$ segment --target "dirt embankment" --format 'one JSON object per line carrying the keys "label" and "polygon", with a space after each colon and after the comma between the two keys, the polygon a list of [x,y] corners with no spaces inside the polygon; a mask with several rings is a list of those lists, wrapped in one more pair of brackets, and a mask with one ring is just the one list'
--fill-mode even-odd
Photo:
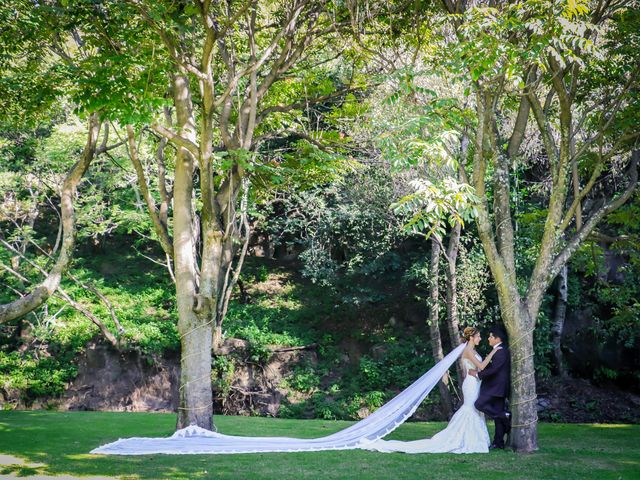
{"label": "dirt embankment", "polygon": [[[177,355],[150,359],[136,352],[120,353],[103,344],[90,344],[78,363],[78,377],[69,385],[62,399],[45,399],[26,406],[17,398],[3,400],[19,408],[56,408],[68,410],[149,411],[175,412],[178,404],[179,359]],[[583,379],[553,377],[538,383],[538,405],[539,417],[541,421],[580,423],[640,423],[640,396],[620,389],[614,386],[598,387]],[[238,365],[225,392],[214,390],[215,412],[234,415],[261,415],[276,416],[285,397],[290,401],[304,401],[282,387],[282,381],[299,361],[315,363],[317,359],[314,349],[284,349],[275,352],[264,366],[250,362]],[[226,353],[242,351],[246,346],[242,340],[232,339],[226,347]],[[437,410],[437,405],[433,405],[427,420],[446,420]]]}

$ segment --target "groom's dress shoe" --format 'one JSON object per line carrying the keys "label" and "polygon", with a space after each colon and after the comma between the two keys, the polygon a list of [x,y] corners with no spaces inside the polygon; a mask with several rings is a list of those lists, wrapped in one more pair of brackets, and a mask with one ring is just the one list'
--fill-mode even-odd
{"label": "groom's dress shoe", "polygon": [[493,443],[489,445],[489,450],[499,449],[503,449],[505,448],[504,445],[500,446]]}
{"label": "groom's dress shoe", "polygon": [[511,417],[510,412],[508,412],[506,413],[505,424],[505,434],[509,435],[511,431]]}

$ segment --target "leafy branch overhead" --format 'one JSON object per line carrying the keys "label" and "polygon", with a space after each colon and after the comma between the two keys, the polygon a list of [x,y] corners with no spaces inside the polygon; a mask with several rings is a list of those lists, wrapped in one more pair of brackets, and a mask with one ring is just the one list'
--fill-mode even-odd
{"label": "leafy branch overhead", "polygon": [[392,206],[396,214],[405,215],[410,218],[405,224],[406,229],[415,233],[423,233],[427,238],[432,235],[442,238],[446,235],[448,228],[459,224],[464,227],[465,223],[472,221],[477,211],[475,206],[478,200],[472,187],[467,184],[458,182],[453,178],[446,178],[437,184],[427,179],[415,179],[409,182],[413,192],[407,195]]}

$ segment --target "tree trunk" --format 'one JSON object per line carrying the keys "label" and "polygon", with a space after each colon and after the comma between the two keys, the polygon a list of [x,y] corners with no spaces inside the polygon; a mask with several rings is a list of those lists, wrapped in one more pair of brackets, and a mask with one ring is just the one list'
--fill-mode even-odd
{"label": "tree trunk", "polygon": [[560,271],[557,281],[556,303],[555,307],[554,318],[552,326],[552,341],[554,361],[558,375],[562,377],[566,377],[567,373],[561,348],[561,339],[566,316],[568,293],[568,267],[565,265]]}
{"label": "tree trunk", "polygon": [[[459,248],[461,232],[461,224],[457,221],[452,230],[447,249],[446,297],[447,309],[447,324],[450,341],[451,349],[455,349],[461,342],[460,328],[459,324],[457,304],[457,259]],[[461,383],[464,378],[464,371],[462,367],[461,358],[456,364],[458,378]]]}
{"label": "tree trunk", "polygon": [[508,301],[508,305],[501,304],[502,313],[510,340],[509,346],[511,353],[511,400],[510,407],[512,415],[512,428],[510,438],[510,446],[517,452],[532,452],[537,450],[537,402],[534,360],[533,333],[533,323],[532,318],[526,308],[518,301]]}
{"label": "tree trunk", "polygon": [[508,273],[491,237],[489,220],[485,209],[479,208],[477,223],[488,263],[497,289],[502,321],[506,327],[511,355],[511,403],[510,403],[512,427],[510,438],[510,446],[516,451],[525,453],[537,451],[537,411],[533,340],[534,322],[540,305],[525,304],[520,297],[514,277]]}
{"label": "tree trunk", "polygon": [[[432,351],[435,360],[438,361],[444,357],[439,326],[439,271],[440,243],[433,239],[431,241],[430,283],[429,292],[430,296],[429,303],[429,318],[428,322],[429,326]],[[440,393],[442,409],[447,418],[450,418],[452,414],[452,399],[448,387],[449,377],[447,372],[438,384]]]}
{"label": "tree trunk", "polygon": [[[197,286],[196,259],[194,255],[193,216],[192,199],[193,187],[194,157],[185,148],[179,147],[176,157],[174,188],[174,254],[176,285],[176,295],[178,314],[178,328],[181,338],[181,365],[178,416],[176,425],[178,429],[194,424],[207,429],[212,429],[211,337],[211,325],[208,321],[195,313]],[[173,92],[179,132],[185,138],[195,142],[195,130],[188,79],[182,76],[175,76],[173,83]]]}

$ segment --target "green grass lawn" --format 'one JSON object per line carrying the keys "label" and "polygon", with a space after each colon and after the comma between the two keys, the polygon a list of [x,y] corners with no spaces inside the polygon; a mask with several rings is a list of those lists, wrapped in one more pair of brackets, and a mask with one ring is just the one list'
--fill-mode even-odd
{"label": "green grass lawn", "polygon": [[[356,450],[306,453],[239,454],[233,455],[196,455],[96,456],[87,454],[92,448],[119,438],[134,436],[169,436],[173,431],[175,416],[171,414],[83,412],[1,411],[0,416],[0,454],[10,455],[43,465],[35,468],[15,465],[0,466],[0,479],[12,475],[29,478],[47,475],[88,476],[109,476],[127,479],[204,479],[215,478],[244,479],[429,479],[440,478],[452,480],[473,479],[640,479],[640,425],[541,424],[539,428],[539,452],[529,455],[520,455],[507,451],[492,451],[488,454],[465,455],[380,453]],[[217,428],[223,433],[243,435],[276,435],[304,437],[323,436],[348,426],[351,422],[216,416]],[[408,440],[431,436],[443,427],[443,423],[406,423],[388,438]]]}

